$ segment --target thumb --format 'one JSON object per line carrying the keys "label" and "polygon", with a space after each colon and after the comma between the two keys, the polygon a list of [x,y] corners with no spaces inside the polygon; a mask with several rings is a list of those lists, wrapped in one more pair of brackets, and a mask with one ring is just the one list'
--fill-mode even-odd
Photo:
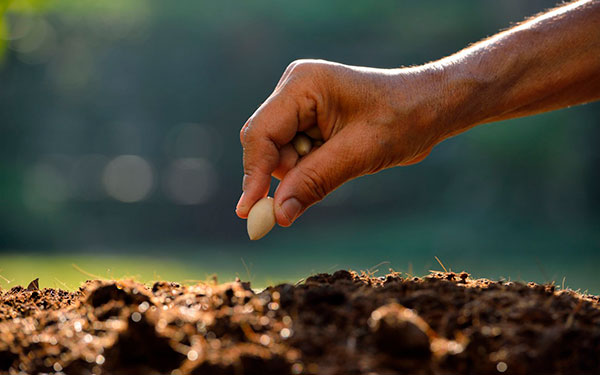
{"label": "thumb", "polygon": [[300,160],[296,166],[288,171],[281,181],[274,195],[275,214],[278,224],[282,226],[289,226],[309,207],[321,200],[328,194],[345,182],[362,174],[362,166],[365,162],[342,141],[343,137],[339,134],[326,142],[320,147]]}

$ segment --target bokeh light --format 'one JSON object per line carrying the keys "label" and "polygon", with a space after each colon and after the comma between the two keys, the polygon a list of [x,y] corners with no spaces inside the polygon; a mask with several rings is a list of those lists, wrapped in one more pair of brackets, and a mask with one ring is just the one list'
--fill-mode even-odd
{"label": "bokeh light", "polygon": [[106,166],[103,173],[103,183],[108,195],[119,201],[129,203],[141,201],[147,197],[153,188],[154,180],[153,171],[151,166],[148,161],[137,155],[121,155],[110,161]]}
{"label": "bokeh light", "polygon": [[27,30],[22,35],[11,44],[11,48],[18,52],[18,58],[22,61],[29,64],[40,64],[49,61],[55,52],[57,45],[57,38],[53,27],[48,21],[43,18],[32,16],[24,16],[17,22],[27,24],[22,28]]}
{"label": "bokeh light", "polygon": [[8,40],[17,40],[22,38],[30,32],[33,27],[35,17],[29,12],[22,13],[13,13],[6,16],[6,21],[7,23],[5,32],[2,38]]}

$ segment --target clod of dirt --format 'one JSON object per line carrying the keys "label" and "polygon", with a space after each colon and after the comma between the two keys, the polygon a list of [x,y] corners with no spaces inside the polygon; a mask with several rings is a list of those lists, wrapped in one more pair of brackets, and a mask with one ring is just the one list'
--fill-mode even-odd
{"label": "clod of dirt", "polygon": [[379,350],[394,357],[418,357],[427,358],[431,355],[430,344],[430,339],[427,332],[431,330],[425,321],[414,312],[397,303],[391,303],[378,308],[372,312],[369,321],[369,325],[374,335],[374,340]]}
{"label": "clod of dirt", "polygon": [[557,289],[553,286],[472,279],[468,273],[434,272],[423,278],[405,278],[397,271],[382,277],[342,270],[334,273],[314,275],[299,285],[281,284],[256,293],[244,282],[186,285],[159,281],[150,288],[131,281],[89,281],[77,291],[69,292],[53,289],[27,290],[19,286],[0,293],[0,373],[131,374],[222,374],[226,375],[263,374],[355,374],[495,374],[600,374],[600,298]]}
{"label": "clod of dirt", "polygon": [[152,298],[152,294],[148,292],[146,287],[126,282],[108,282],[94,281],[92,282],[88,282],[86,288],[89,292],[87,294],[86,303],[94,307],[99,307],[111,301],[121,301],[126,305],[139,304],[148,301]]}
{"label": "clod of dirt", "polygon": [[19,357],[19,355],[10,351],[7,347],[3,348],[0,347],[0,371],[6,372],[10,369],[12,365],[16,362]]}
{"label": "clod of dirt", "polygon": [[156,314],[142,314],[138,312],[133,312],[126,321],[128,327],[121,331],[112,346],[106,348],[104,356],[106,360],[104,367],[111,373],[117,374],[121,373],[125,374],[142,371],[149,373],[155,371],[166,373],[180,366],[186,356],[176,350],[177,342],[172,342],[169,336],[160,334],[156,328]]}
{"label": "clod of dirt", "polygon": [[39,278],[37,278],[30,282],[27,288],[28,291],[39,290]]}
{"label": "clod of dirt", "polygon": [[236,347],[222,352],[219,359],[207,360],[192,370],[191,375],[198,375],[212,374],[225,375],[236,375],[240,373],[248,375],[291,375],[291,364],[284,357],[277,355],[272,355],[267,348],[250,345],[241,344]]}

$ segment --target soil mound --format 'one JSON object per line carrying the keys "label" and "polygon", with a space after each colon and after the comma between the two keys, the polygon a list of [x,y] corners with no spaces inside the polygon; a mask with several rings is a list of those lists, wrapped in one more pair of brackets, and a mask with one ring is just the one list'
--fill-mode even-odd
{"label": "soil mound", "polygon": [[311,276],[299,285],[283,284],[255,293],[246,282],[186,286],[175,283],[157,282],[151,288],[132,281],[88,281],[77,291],[15,287],[0,293],[0,374],[39,373],[91,374],[221,374],[225,375],[346,374],[544,374],[600,374],[600,298],[596,296],[556,290],[553,285],[526,284],[482,279],[472,280],[467,273],[433,273],[423,278],[403,277],[399,272],[379,277],[342,270],[334,273]]}

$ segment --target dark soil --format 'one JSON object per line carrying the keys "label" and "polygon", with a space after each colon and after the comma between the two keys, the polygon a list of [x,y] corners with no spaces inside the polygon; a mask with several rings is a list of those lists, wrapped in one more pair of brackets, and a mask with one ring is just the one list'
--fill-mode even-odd
{"label": "dark soil", "polygon": [[176,283],[158,282],[150,288],[132,281],[89,281],[76,292],[18,287],[0,292],[0,373],[133,374],[257,374],[470,374],[600,374],[600,301],[598,296],[584,295],[571,291],[557,291],[554,286],[473,279],[466,273],[433,273],[423,278],[406,278],[397,273],[378,278],[346,271],[311,276],[299,285],[282,284],[255,294],[248,283],[238,281],[220,285],[204,284],[185,286]]}

